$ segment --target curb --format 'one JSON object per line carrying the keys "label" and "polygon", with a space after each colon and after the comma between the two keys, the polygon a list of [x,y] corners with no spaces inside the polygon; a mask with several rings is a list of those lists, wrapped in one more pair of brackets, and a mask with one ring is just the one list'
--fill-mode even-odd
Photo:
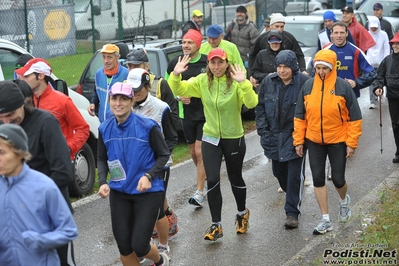
{"label": "curb", "polygon": [[[399,166],[392,174],[383,181],[369,193],[365,196],[357,203],[352,207],[352,213],[356,213],[359,217],[366,217],[373,212],[373,207],[376,203],[380,202],[381,192],[386,189],[392,189],[399,185]],[[321,247],[325,246],[327,244],[331,244],[328,237],[333,237],[334,231],[322,236],[318,236],[308,244],[301,250],[285,263],[284,262],[283,266],[289,266],[308,265],[312,264],[312,259],[316,260],[322,258],[322,253],[317,259],[315,256],[314,251]],[[336,233],[343,231],[352,227],[356,227],[353,225],[360,220],[356,219],[352,219],[350,223],[340,224]]]}

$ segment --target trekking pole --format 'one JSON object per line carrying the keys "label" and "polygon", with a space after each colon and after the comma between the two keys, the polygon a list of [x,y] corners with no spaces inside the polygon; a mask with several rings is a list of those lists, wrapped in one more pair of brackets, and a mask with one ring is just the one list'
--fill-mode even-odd
{"label": "trekking pole", "polygon": [[379,98],[379,106],[380,120],[380,124],[379,122],[380,128],[380,136],[381,148],[380,150],[382,155],[383,151],[382,140],[382,112],[381,108],[382,104],[382,100],[381,96],[377,97]]}

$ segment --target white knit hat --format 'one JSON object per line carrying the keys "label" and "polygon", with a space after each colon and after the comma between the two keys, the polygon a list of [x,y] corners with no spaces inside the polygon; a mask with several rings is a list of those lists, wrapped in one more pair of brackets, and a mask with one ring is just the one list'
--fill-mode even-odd
{"label": "white knit hat", "polygon": [[280,13],[273,13],[272,15],[271,13],[270,20],[270,25],[272,25],[277,22],[280,22],[285,23],[285,19],[283,15]]}
{"label": "white knit hat", "polygon": [[332,64],[325,61],[314,61],[314,65],[316,68],[316,65],[321,64],[326,66],[332,70],[333,69],[333,65]]}

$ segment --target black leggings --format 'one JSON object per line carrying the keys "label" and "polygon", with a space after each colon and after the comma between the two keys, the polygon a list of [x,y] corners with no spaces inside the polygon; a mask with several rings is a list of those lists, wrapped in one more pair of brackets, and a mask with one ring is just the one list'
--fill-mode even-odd
{"label": "black leggings", "polygon": [[168,183],[170,175],[170,167],[165,167],[163,171],[162,172],[162,176],[160,173],[159,178],[162,178],[164,182],[164,191],[162,194],[162,199],[160,207],[160,211],[159,213],[158,220],[163,219],[161,218],[165,217],[164,203],[166,195],[167,187],[168,187]]}
{"label": "black leggings", "polygon": [[150,239],[159,214],[159,208],[163,196],[163,192],[134,194],[132,195],[119,192],[112,189],[110,191],[110,204],[112,227],[113,233],[117,243],[120,254],[126,256],[130,254],[134,251],[138,257],[144,257],[150,250]]}
{"label": "black leggings", "polygon": [[395,155],[399,155],[399,99],[392,99],[388,98],[389,111],[391,119],[393,133],[396,147]]}
{"label": "black leggings", "polygon": [[244,137],[237,139],[220,139],[218,146],[202,141],[202,151],[204,166],[207,178],[208,191],[207,196],[212,218],[212,222],[220,222],[221,220],[222,198],[220,186],[220,172],[223,155],[224,156],[226,165],[227,173],[236,202],[238,211],[244,211],[246,206],[246,185],[242,175],[242,170],[243,162],[246,151],[246,146]]}
{"label": "black leggings", "polygon": [[346,151],[347,146],[344,142],[335,144],[321,145],[313,142],[309,140],[306,140],[306,144],[308,149],[309,158],[309,162],[312,173],[314,187],[321,187],[325,186],[325,182],[326,178],[325,171],[326,160],[327,154],[330,161],[331,167],[331,175],[333,183],[336,188],[341,188],[345,185]]}

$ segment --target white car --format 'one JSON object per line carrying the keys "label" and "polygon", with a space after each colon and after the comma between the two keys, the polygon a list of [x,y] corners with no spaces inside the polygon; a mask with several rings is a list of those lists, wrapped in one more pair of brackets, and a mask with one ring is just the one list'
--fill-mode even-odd
{"label": "white car", "polygon": [[286,14],[289,15],[305,15],[309,14],[314,11],[323,9],[323,7],[321,3],[315,0],[295,0],[287,2],[285,9]]}
{"label": "white car", "polygon": [[[89,138],[83,147],[77,152],[74,164],[74,180],[70,188],[71,195],[80,196],[90,193],[93,187],[95,180],[95,167],[96,169],[94,153],[95,155],[97,150],[98,128],[100,124],[99,119],[88,114],[87,109],[90,103],[85,97],[64,86],[61,90],[70,97],[90,127],[90,134]],[[0,38],[0,80],[12,80],[14,77],[15,64],[18,57],[22,54],[28,53],[27,51],[14,43]],[[52,78],[55,80],[59,79],[52,73]]]}

